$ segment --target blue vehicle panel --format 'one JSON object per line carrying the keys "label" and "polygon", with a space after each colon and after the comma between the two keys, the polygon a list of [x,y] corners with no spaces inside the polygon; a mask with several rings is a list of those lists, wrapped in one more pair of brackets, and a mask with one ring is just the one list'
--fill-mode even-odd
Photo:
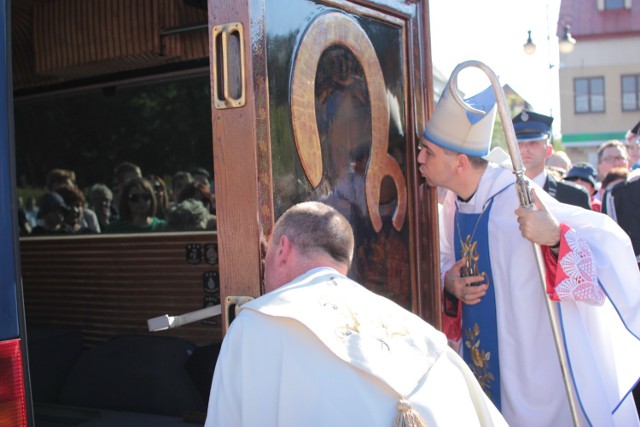
{"label": "blue vehicle panel", "polygon": [[18,306],[18,285],[16,264],[17,254],[17,238],[16,234],[17,214],[14,203],[16,199],[15,194],[13,148],[11,121],[12,90],[10,65],[10,51],[7,47],[8,20],[7,6],[5,1],[0,1],[0,147],[0,340],[15,338],[19,337]]}

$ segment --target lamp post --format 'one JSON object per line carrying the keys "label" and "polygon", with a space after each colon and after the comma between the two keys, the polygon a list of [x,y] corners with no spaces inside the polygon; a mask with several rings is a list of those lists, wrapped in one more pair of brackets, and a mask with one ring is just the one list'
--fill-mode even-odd
{"label": "lamp post", "polygon": [[569,24],[565,24],[564,29],[564,33],[562,37],[559,41],[559,49],[561,53],[566,54],[571,53],[575,47],[576,41],[572,36],[570,31],[571,27]]}
{"label": "lamp post", "polygon": [[[547,34],[547,58],[548,72],[547,79],[548,83],[549,109],[549,115],[553,118],[553,82],[552,71],[555,66],[553,62],[552,63],[550,44],[550,38]],[[526,42],[523,46],[524,53],[528,55],[532,55],[536,53],[537,47],[533,41],[531,35],[532,31],[528,29],[528,37]]]}
{"label": "lamp post", "polygon": [[[571,27],[569,24],[565,24],[563,36],[560,38],[558,43],[560,52],[565,54],[571,53],[575,47],[576,41],[573,37],[570,31]],[[528,37],[526,42],[523,46],[524,52],[528,55],[534,54],[536,50],[536,46],[532,39],[531,34],[532,30],[528,30]]]}
{"label": "lamp post", "polygon": [[[555,62],[552,60],[551,49],[551,38],[549,24],[549,6],[547,3],[547,51],[548,69],[549,73],[548,77],[549,85],[549,107],[550,115],[553,116],[553,82],[552,71],[555,66]],[[572,52],[575,46],[576,42],[570,31],[572,27],[568,24],[565,24],[563,36],[558,38],[558,49],[561,54],[568,54]],[[536,52],[537,48],[536,44],[534,43],[531,35],[532,31],[528,29],[528,34],[526,42],[523,46],[524,53],[531,56]]]}
{"label": "lamp post", "polygon": [[535,53],[536,49],[536,47],[535,43],[533,43],[531,36],[531,30],[528,30],[528,37],[526,42],[523,46],[524,51],[527,55],[531,55]]}

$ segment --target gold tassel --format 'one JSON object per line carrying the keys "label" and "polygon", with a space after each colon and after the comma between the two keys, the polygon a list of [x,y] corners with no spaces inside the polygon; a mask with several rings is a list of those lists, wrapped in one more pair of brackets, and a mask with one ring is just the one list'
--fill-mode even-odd
{"label": "gold tassel", "polygon": [[397,406],[398,414],[394,422],[393,427],[426,427],[426,424],[418,412],[413,409],[409,401],[403,398],[399,400]]}

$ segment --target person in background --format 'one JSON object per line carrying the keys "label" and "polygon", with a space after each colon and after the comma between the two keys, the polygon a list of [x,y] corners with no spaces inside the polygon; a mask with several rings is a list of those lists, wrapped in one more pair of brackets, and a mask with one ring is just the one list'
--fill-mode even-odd
{"label": "person in background", "polygon": [[31,236],[44,235],[70,234],[71,231],[69,227],[64,221],[65,217],[69,214],[70,210],[62,197],[56,192],[47,192],[42,195],[39,200],[38,225],[31,230]]}
{"label": "person in background", "polygon": [[173,231],[195,231],[211,229],[215,229],[215,217],[210,214],[209,210],[205,207],[201,201],[192,199],[187,199],[169,208],[167,216],[167,222],[168,230]]}
{"label": "person in background", "polygon": [[183,171],[179,171],[173,175],[171,184],[172,190],[172,202],[173,204],[177,203],[180,193],[186,186],[194,181],[193,177],[189,172]]}
{"label": "person in background", "polygon": [[[629,163],[626,148],[619,140],[608,140],[599,146],[597,151],[598,159],[597,169],[598,175],[598,181],[603,180],[612,168],[619,167],[629,168]],[[598,200],[602,201],[603,194],[601,188],[595,196]]]}
{"label": "person in background", "polygon": [[213,197],[213,202],[214,210],[215,212],[215,184],[211,177],[211,176],[207,170],[203,168],[193,168],[190,172],[195,182],[199,182],[206,186],[209,191]]}
{"label": "person in background", "polygon": [[601,185],[602,191],[605,192],[617,184],[621,182],[625,181],[630,172],[628,168],[614,168],[609,171],[606,177],[602,180]]}
{"label": "person in background", "polygon": [[599,188],[599,183],[597,183],[597,173],[595,169],[591,164],[585,162],[581,162],[574,165],[565,178],[566,181],[570,181],[581,186],[586,189],[591,199],[591,205],[593,210],[597,212],[601,212],[601,201],[595,197]]}
{"label": "person in background", "polygon": [[444,335],[415,315],[387,299],[372,292],[346,277],[354,249],[354,237],[348,221],[332,207],[319,202],[305,202],[289,208],[278,220],[268,243],[264,260],[264,295],[241,306],[224,339],[215,368],[205,426],[291,426],[309,424],[321,426],[435,426],[506,425],[505,421],[483,393],[476,380],[457,354],[448,346]]}
{"label": "person in background", "polygon": [[[492,86],[465,101],[479,113],[469,114],[454,98],[447,86],[430,118],[422,138],[418,160],[420,173],[431,187],[442,186],[450,190],[444,200],[441,218],[440,251],[443,276],[443,325],[451,340],[459,344],[465,360],[508,423],[514,427],[574,425],[547,309],[548,297],[558,306],[558,325],[570,363],[571,383],[578,390],[577,415],[580,425],[638,425],[638,415],[630,392],[640,377],[640,315],[640,276],[628,237],[621,228],[605,215],[558,202],[534,182],[530,182],[534,206],[527,208],[521,207],[512,167],[502,160],[510,158],[499,149],[490,150],[497,106]],[[544,271],[541,275],[533,245],[539,245]]]}
{"label": "person in background", "polygon": [[166,215],[169,208],[170,203],[168,191],[167,187],[163,179],[156,175],[147,175],[147,180],[152,184],[158,205],[156,216],[161,219],[166,219]]}
{"label": "person in background", "polygon": [[625,137],[627,154],[628,154],[630,167],[632,170],[640,168],[640,142],[639,138],[640,128],[640,121],[635,126],[626,133]]}
{"label": "person in background", "polygon": [[110,233],[126,233],[163,231],[166,225],[165,221],[160,219],[155,216],[157,205],[153,188],[148,180],[138,177],[130,180],[123,186],[119,209],[120,215],[119,219],[109,224],[106,231]]}
{"label": "person in background", "polygon": [[141,168],[137,164],[127,161],[123,161],[117,165],[114,169],[114,182],[116,187],[121,187],[132,179],[137,178],[142,178],[142,173]]}
{"label": "person in background", "polygon": [[[74,171],[60,168],[56,168],[49,171],[46,178],[46,186],[49,191],[57,191],[61,188],[67,188],[74,189],[81,193],[83,193],[78,186],[76,179],[76,175]],[[82,217],[80,220],[85,228],[86,227],[90,232],[99,233],[101,230],[96,213],[88,206],[84,205],[80,210]],[[84,195],[80,194],[84,203]]]}
{"label": "person in background", "polygon": [[182,190],[176,199],[177,203],[181,202],[188,199],[192,199],[200,201],[209,211],[211,215],[215,215],[215,197],[211,193],[208,187],[201,183],[197,182],[193,182],[186,185]]}
{"label": "person in background", "polygon": [[208,187],[211,192],[212,186],[212,182],[211,177],[209,173],[206,169],[202,168],[194,168],[190,170],[190,173],[193,178],[195,182],[199,182]]}
{"label": "person in background", "polygon": [[551,155],[553,148],[550,142],[553,118],[527,110],[523,110],[512,120],[525,171],[526,176],[544,189],[548,193],[560,202],[582,207],[586,209],[591,209],[589,195],[580,187],[572,183],[568,183],[556,178],[553,174],[548,173],[545,167],[545,163]]}
{"label": "person in background", "polygon": [[[602,212],[606,214],[619,224],[622,229],[628,234],[632,243],[638,267],[640,270],[640,167],[631,171],[627,168],[621,167],[619,168],[612,168],[602,182],[603,201],[602,202]],[[637,406],[640,404],[640,386],[636,386],[633,390],[633,395]],[[635,132],[638,131],[636,125]]]}
{"label": "person in background", "polygon": [[34,196],[26,196],[24,203],[24,212],[31,229],[37,225],[38,205],[38,199]]}
{"label": "person in background", "polygon": [[50,191],[56,191],[60,187],[72,187],[76,186],[76,176],[75,172],[70,170],[58,168],[54,168],[49,171],[46,177],[46,188]]}
{"label": "person in background", "polygon": [[127,161],[123,161],[114,167],[112,188],[113,196],[112,211],[111,215],[112,219],[116,219],[119,214],[118,210],[121,204],[120,194],[122,194],[124,185],[130,180],[134,178],[142,178],[142,173],[141,169],[137,164]]}
{"label": "person in background", "polygon": [[[604,194],[603,205],[603,212],[612,217],[629,236],[631,240],[638,265],[640,269],[640,169],[635,169],[627,174],[626,178],[621,182],[609,187]],[[634,389],[634,394],[637,402],[640,402],[640,387],[637,392]],[[617,169],[611,169],[610,174]]]}
{"label": "person in background", "polygon": [[105,184],[95,183],[89,191],[89,198],[88,206],[95,212],[101,230],[106,230],[111,220],[113,195],[111,190]]}
{"label": "person in background", "polygon": [[[84,196],[80,190],[76,187],[65,187],[67,186],[58,188],[57,193],[60,194],[68,207],[69,207],[69,211],[65,217],[64,221],[68,226],[71,234],[100,233],[101,229],[96,215],[88,216],[84,215],[85,207],[85,201]],[[89,223],[86,218],[91,218]]]}
{"label": "person in background", "polygon": [[30,235],[32,231],[32,227],[27,218],[24,208],[18,208],[18,232],[21,237]]}
{"label": "person in background", "polygon": [[551,155],[546,162],[546,167],[558,173],[559,178],[563,179],[571,168],[572,164],[571,160],[565,151],[556,151],[554,150]]}

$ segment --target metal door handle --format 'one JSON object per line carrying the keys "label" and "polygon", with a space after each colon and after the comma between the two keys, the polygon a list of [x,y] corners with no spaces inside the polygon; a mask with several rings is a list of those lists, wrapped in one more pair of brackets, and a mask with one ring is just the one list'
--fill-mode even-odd
{"label": "metal door handle", "polygon": [[245,90],[245,66],[244,33],[242,23],[237,22],[214,26],[212,32],[212,66],[213,80],[212,84],[214,104],[217,109],[238,108],[244,106],[246,101]]}
{"label": "metal door handle", "polygon": [[225,319],[224,331],[226,332],[228,329],[230,324],[235,318],[239,311],[239,308],[244,304],[254,299],[254,297],[248,296],[227,296],[224,301]]}

